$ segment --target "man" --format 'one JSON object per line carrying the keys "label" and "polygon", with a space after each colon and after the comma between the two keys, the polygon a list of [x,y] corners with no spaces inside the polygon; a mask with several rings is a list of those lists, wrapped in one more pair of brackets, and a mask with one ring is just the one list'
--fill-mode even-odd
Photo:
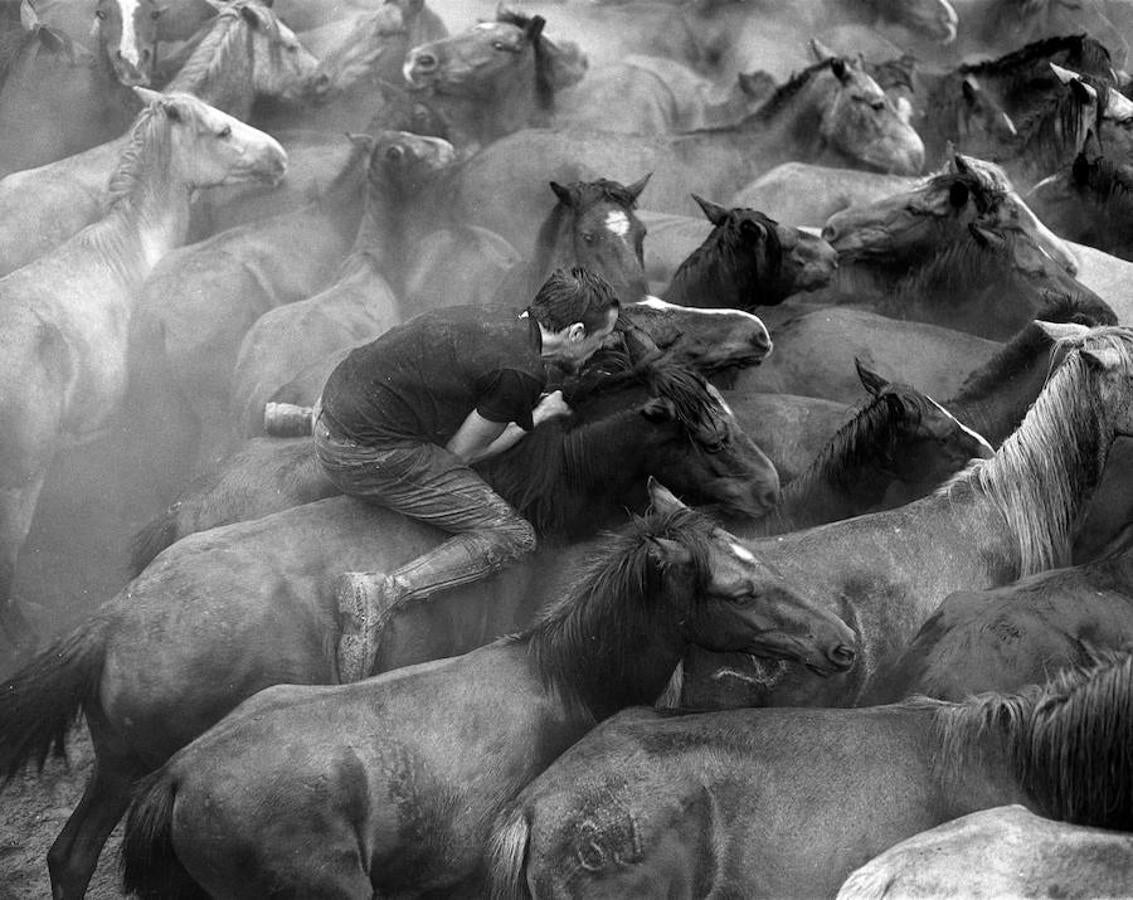
{"label": "man", "polygon": [[392,573],[345,573],[336,584],[342,627],[337,653],[342,682],[358,680],[370,674],[382,625],[398,609],[435,591],[471,582],[492,573],[536,547],[534,528],[469,467],[472,463],[504,452],[541,421],[571,413],[559,390],[545,395],[547,360],[578,366],[599,349],[614,329],[620,309],[616,296],[605,279],[582,268],[554,271],[524,312],[498,308],[453,307],[419,315],[353,352],[333,371],[324,388],[314,430],[316,453],[328,476],[347,494],[370,500],[453,533],[453,537]]}

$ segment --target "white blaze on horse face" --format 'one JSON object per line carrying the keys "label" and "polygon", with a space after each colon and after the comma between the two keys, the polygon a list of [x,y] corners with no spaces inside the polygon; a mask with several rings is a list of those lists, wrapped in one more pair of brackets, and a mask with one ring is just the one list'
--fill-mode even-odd
{"label": "white blaze on horse face", "polygon": [[604,221],[604,228],[617,237],[624,239],[629,232],[630,228],[630,221],[628,215],[622,210],[611,210],[607,215]]}
{"label": "white blaze on horse face", "polygon": [[995,455],[995,449],[984,437],[958,420],[947,410],[939,403],[931,398],[927,398],[942,414],[955,423],[958,428],[972,438],[987,452],[991,455]]}
{"label": "white blaze on horse face", "polygon": [[125,61],[136,68],[140,68],[140,57],[136,37],[136,29],[134,23],[134,17],[138,10],[140,0],[117,0],[119,10],[121,18],[121,31],[118,52]]}

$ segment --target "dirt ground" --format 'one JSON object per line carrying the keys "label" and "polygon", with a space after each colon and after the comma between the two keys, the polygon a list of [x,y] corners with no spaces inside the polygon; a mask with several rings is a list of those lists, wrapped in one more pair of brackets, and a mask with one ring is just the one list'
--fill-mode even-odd
{"label": "dirt ground", "polygon": [[[93,761],[93,752],[84,727],[73,732],[69,766],[57,761],[49,761],[41,777],[33,769],[16,779],[0,793],[0,897],[4,900],[44,900],[51,896],[46,860],[47,851],[78,802]],[[104,852],[87,896],[88,900],[116,900],[125,896],[118,888],[117,855],[121,828],[115,831]]]}

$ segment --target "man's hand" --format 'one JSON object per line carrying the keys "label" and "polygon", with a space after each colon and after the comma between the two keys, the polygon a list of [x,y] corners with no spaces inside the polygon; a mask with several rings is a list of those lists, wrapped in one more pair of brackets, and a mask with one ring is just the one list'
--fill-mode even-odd
{"label": "man's hand", "polygon": [[573,412],[564,399],[561,390],[556,390],[548,394],[543,395],[532,413],[533,424],[537,426],[543,422],[555,417],[569,415]]}

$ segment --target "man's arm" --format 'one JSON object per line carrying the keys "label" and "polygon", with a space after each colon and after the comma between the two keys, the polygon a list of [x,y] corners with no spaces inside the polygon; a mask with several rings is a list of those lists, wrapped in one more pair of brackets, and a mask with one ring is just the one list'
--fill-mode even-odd
{"label": "man's arm", "polygon": [[[526,432],[515,423],[500,423],[489,420],[473,410],[447,444],[445,448],[468,464],[497,455],[517,443]],[[570,414],[570,408],[563,399],[561,391],[557,390],[543,397],[532,413],[533,422],[536,426],[549,418]]]}

